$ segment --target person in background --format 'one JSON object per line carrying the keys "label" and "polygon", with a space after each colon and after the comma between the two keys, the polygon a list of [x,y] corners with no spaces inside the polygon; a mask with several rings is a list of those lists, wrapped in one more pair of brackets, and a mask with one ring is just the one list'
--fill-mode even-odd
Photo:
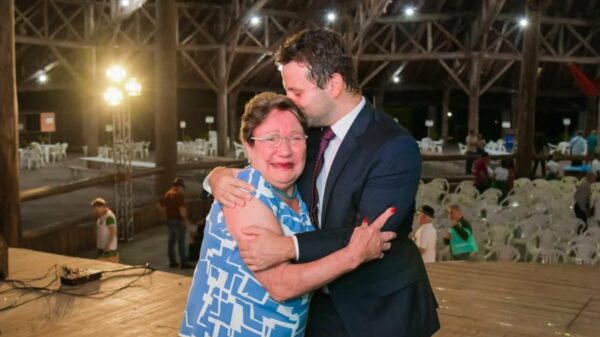
{"label": "person in background", "polygon": [[96,198],[91,203],[97,219],[96,224],[97,236],[96,245],[98,253],[98,258],[111,261],[112,262],[118,263],[118,252],[117,248],[118,244],[117,235],[117,223],[115,214],[107,207],[106,201],[102,198]]}
{"label": "person in background", "polygon": [[546,164],[547,173],[544,178],[544,179],[549,181],[552,180],[557,180],[560,176],[560,166],[558,162],[556,153],[553,153],[550,158]]}
{"label": "person in background", "polygon": [[597,176],[592,172],[587,172],[585,177],[579,185],[576,190],[574,196],[574,200],[575,202],[573,207],[575,214],[575,216],[583,221],[583,224],[577,229],[577,233],[581,234],[587,230],[587,220],[590,209],[591,195],[591,184],[595,182]]}
{"label": "person in background", "polygon": [[[570,151],[571,155],[585,155],[586,151],[587,141],[583,137],[583,132],[580,130],[578,130],[573,138],[569,141],[570,147]],[[574,166],[581,166],[584,162],[581,160],[572,160],[571,165]]]}
{"label": "person in background", "polygon": [[596,130],[591,130],[588,135],[587,138],[587,154],[596,154],[596,149],[598,141],[597,136]]}
{"label": "person in background", "polygon": [[[460,206],[456,204],[454,204],[449,207],[448,212],[448,216],[450,221],[451,229],[444,239],[444,243],[448,245],[450,244],[452,232],[459,236],[464,240],[467,240],[470,235],[472,235],[472,228],[470,224],[463,216]],[[456,260],[469,260],[471,252],[461,253],[454,253],[451,248],[453,259]]]}
{"label": "person in background", "polygon": [[474,185],[479,191],[481,193],[491,186],[491,179],[489,169],[489,162],[490,160],[488,155],[485,151],[481,156],[481,158],[477,159],[473,165]]}
{"label": "person in background", "polygon": [[483,154],[485,152],[486,142],[486,141],[482,133],[478,133],[477,135],[478,143],[477,153],[479,154]]}
{"label": "person in background", "polygon": [[425,263],[431,263],[435,262],[436,258],[437,229],[433,225],[432,220],[435,214],[433,208],[427,205],[424,205],[416,211],[416,215],[419,226],[414,235],[414,239],[417,246]]}
{"label": "person in background", "polygon": [[[479,142],[477,135],[477,133],[472,128],[467,136],[465,140],[467,150],[465,154],[471,156],[473,156],[477,154],[477,153]],[[465,174],[470,175],[468,174],[472,174],[473,164],[473,159],[467,159],[466,161]]]}
{"label": "person in background", "polygon": [[595,155],[594,153],[594,158],[591,164],[592,172],[597,175],[596,176],[597,181],[599,181],[600,179],[600,154],[596,153]]}
{"label": "person in background", "polygon": [[[544,143],[544,137],[543,133],[536,133],[534,137],[534,147],[536,155],[541,155],[546,156],[549,152],[548,147]],[[541,167],[542,178],[546,176],[546,162],[545,157],[540,159],[534,158],[534,162],[532,172],[532,177],[536,177],[538,165]]]}
{"label": "person in background", "polygon": [[[180,178],[176,178],[171,189],[169,189],[159,201],[158,206],[161,212],[166,214],[168,228],[169,232],[168,249],[169,267],[172,268],[179,266],[183,269],[193,268],[194,266],[188,263],[186,248],[187,250],[186,242],[187,226],[188,220],[186,207],[183,194],[183,190],[185,187],[184,181]],[[177,263],[175,255],[175,246],[178,245],[179,259],[180,263]]]}
{"label": "person in background", "polygon": [[514,134],[512,130],[510,129],[508,129],[504,137],[504,144],[505,148],[508,153],[512,153],[513,152],[514,140]]}
{"label": "person in background", "polygon": [[493,181],[491,187],[498,189],[502,192],[502,199],[505,198],[508,191],[508,182],[509,174],[508,163],[508,159],[502,159],[500,165],[494,169]]}
{"label": "person in background", "polygon": [[191,241],[188,247],[188,252],[187,257],[188,261],[197,262],[200,254],[201,246],[203,239],[206,220],[205,218],[201,218],[199,221],[194,221],[195,227],[196,225],[196,230],[190,233]]}

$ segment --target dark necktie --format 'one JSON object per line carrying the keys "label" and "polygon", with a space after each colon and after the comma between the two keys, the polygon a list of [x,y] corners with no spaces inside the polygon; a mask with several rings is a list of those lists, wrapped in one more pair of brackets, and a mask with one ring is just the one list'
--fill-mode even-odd
{"label": "dark necktie", "polygon": [[319,224],[318,212],[319,196],[317,186],[317,179],[322,169],[324,162],[324,153],[331,139],[335,138],[335,134],[329,126],[325,127],[321,136],[321,140],[319,145],[319,149],[313,173],[312,180],[312,190],[310,206],[310,216],[312,223],[315,227],[320,227]]}

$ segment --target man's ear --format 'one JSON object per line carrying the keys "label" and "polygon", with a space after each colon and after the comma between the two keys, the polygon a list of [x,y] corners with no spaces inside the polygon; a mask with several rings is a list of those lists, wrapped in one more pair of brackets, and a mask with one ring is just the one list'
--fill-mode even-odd
{"label": "man's ear", "polygon": [[334,73],[330,78],[327,84],[327,87],[332,97],[335,98],[339,97],[342,93],[344,89],[345,84],[344,83],[343,77],[338,73]]}

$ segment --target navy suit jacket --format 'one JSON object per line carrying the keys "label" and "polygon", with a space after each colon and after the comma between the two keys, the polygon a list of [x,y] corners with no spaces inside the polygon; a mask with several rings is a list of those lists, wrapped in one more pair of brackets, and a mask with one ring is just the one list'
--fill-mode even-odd
{"label": "navy suit jacket", "polygon": [[[413,242],[408,239],[415,210],[415,197],[421,174],[420,153],[414,137],[388,115],[374,110],[368,101],[356,118],[344,139],[335,157],[327,179],[323,199],[321,229],[297,235],[299,250],[299,262],[306,262],[318,259],[344,247],[348,244],[353,230],[365,218],[372,222],[389,207],[396,207],[396,212],[386,223],[384,230],[395,231],[398,235],[384,258],[367,263],[327,285],[336,309],[346,328],[354,336],[423,336],[438,329],[436,304],[419,251]],[[302,197],[309,204],[311,196],[311,182],[321,133],[321,129],[310,129],[309,133],[306,168],[297,183]],[[420,283],[417,294],[398,295],[399,291],[416,282]],[[418,303],[409,303],[412,295]],[[411,317],[413,309],[415,315],[431,317]],[[418,305],[425,307],[424,311],[416,309]],[[405,312],[404,318],[400,319],[400,312]]]}

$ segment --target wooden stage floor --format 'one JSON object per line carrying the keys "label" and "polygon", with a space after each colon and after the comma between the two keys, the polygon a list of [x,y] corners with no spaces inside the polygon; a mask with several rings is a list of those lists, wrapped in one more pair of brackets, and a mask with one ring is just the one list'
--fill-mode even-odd
{"label": "wooden stage floor", "polygon": [[[541,336],[600,337],[600,268],[569,265],[553,265],[493,263],[450,263],[433,264],[428,266],[431,281],[439,303],[442,328],[435,336],[456,336],[515,337]],[[77,294],[96,294],[89,297],[51,294],[18,307],[0,312],[0,336],[20,337],[39,336],[176,336],[191,281],[190,277],[157,271],[138,278],[144,270],[128,270],[104,275],[101,282],[95,281],[76,289],[61,288]],[[43,276],[54,265],[100,270],[118,269],[126,266],[86,259],[69,257],[21,249],[10,249],[10,279],[24,280]],[[11,287],[0,281],[0,309],[16,303],[22,303],[40,296],[40,292],[7,291]],[[52,273],[46,278],[32,283],[41,287],[54,279]],[[133,285],[117,292],[113,291],[133,281]],[[59,284],[53,283],[50,288],[57,289]]]}

